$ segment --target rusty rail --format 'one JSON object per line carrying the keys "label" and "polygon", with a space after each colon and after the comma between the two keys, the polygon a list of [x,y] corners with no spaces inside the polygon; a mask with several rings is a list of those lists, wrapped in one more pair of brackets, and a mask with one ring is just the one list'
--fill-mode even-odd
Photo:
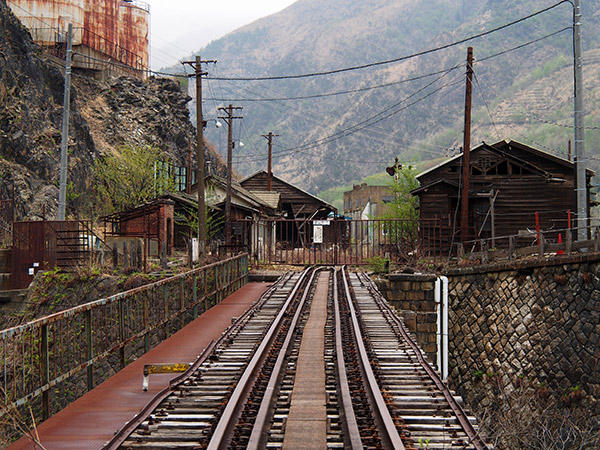
{"label": "rusty rail", "polygon": [[378,415],[383,427],[380,431],[385,434],[385,436],[392,447],[397,450],[405,450],[402,440],[389,411],[370,363],[370,359],[367,352],[361,331],[356,311],[352,303],[352,297],[348,283],[344,266],[341,270],[345,296],[349,309],[354,332],[354,338],[357,345],[363,372],[366,378],[365,385],[369,390],[374,403],[374,412]]}
{"label": "rusty rail", "polygon": [[342,341],[341,321],[339,300],[338,275],[337,267],[334,271],[333,285],[334,293],[335,336],[336,354],[336,364],[341,396],[341,407],[344,412],[348,434],[349,448],[353,450],[363,449],[363,445],[352,402],[352,395],[349,384],[344,359],[344,345]]}
{"label": "rusty rail", "polygon": [[198,268],[182,274],[57,313],[23,325],[0,331],[0,386],[5,397],[0,405],[0,416],[41,396],[43,418],[50,416],[50,392],[52,388],[86,369],[87,390],[94,388],[94,364],[118,352],[121,368],[126,365],[126,348],[135,344],[134,348],[144,353],[151,348],[150,336],[161,331],[159,339],[168,337],[172,330],[182,328],[185,322],[197,317],[201,306],[204,311],[247,283],[248,265],[248,254],[242,254],[220,262]]}
{"label": "rusty rail", "polygon": [[488,448],[479,434],[470,421],[466,413],[451,393],[448,387],[442,380],[438,374],[427,361],[423,355],[418,345],[410,336],[404,324],[396,315],[390,306],[376,287],[372,280],[366,276],[362,276],[363,281],[374,298],[378,300],[379,307],[386,310],[390,313],[389,316],[394,322],[398,328],[403,339],[413,350],[419,362],[435,385],[441,391],[461,426],[467,435],[473,446],[478,450],[488,450]]}
{"label": "rusty rail", "polygon": [[[303,273],[263,338],[261,343],[255,352],[252,358],[245,369],[228,402],[219,420],[207,447],[208,450],[216,450],[224,448],[228,433],[233,426],[233,418],[240,410],[244,403],[244,397],[250,388],[253,378],[259,369],[261,362],[272,346],[272,342],[284,318],[289,314],[288,309],[302,286],[303,280],[308,276],[310,269],[306,269]],[[314,275],[314,270],[311,279]]]}

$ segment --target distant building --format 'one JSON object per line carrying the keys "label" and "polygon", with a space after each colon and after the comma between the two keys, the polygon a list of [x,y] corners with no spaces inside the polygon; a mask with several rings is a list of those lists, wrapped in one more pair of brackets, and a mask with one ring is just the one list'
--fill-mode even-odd
{"label": "distant building", "polygon": [[[538,213],[541,230],[561,230],[574,225],[576,208],[575,187],[575,166],[572,162],[514,141],[506,140],[490,145],[483,143],[471,150],[469,173],[469,240],[520,234],[525,239],[532,239],[530,231],[536,229],[535,213]],[[451,244],[460,242],[460,213],[462,153],[461,154],[416,176],[422,186],[411,193],[419,197],[420,219],[441,219],[441,235],[435,245],[449,251]],[[589,218],[590,181],[595,172],[587,169],[588,214]],[[572,224],[568,223],[568,210],[572,212]]]}
{"label": "distant building", "polygon": [[[272,192],[279,193],[281,205],[281,211],[287,219],[306,219],[311,220],[326,219],[337,212],[336,208],[323,200],[276,176],[272,176]],[[241,186],[254,194],[263,196],[268,195],[268,175],[266,171],[259,171],[247,177],[240,182]]]}
{"label": "distant building", "polygon": [[137,0],[11,0],[6,2],[15,15],[29,30],[35,43],[41,46],[47,54],[55,57],[55,62],[63,64],[66,47],[66,36],[69,22],[73,24],[73,70],[86,73],[97,78],[102,78],[112,74],[126,74],[139,77],[143,77],[149,64],[149,24],[150,8],[148,4]]}
{"label": "distant building", "polygon": [[352,190],[344,192],[344,215],[356,220],[365,219],[377,219],[388,210],[386,205],[394,201],[394,196],[389,186],[369,186],[365,183],[358,185],[354,185]]}

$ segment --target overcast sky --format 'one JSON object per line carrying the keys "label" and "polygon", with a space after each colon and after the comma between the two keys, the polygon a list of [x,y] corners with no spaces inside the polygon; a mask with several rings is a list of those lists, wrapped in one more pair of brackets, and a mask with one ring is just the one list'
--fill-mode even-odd
{"label": "overcast sky", "polygon": [[257,19],[280,11],[295,2],[295,0],[146,0],[151,6],[151,24],[150,35],[151,41],[151,65],[154,70],[175,64],[180,58],[188,56],[194,51],[198,50],[213,40],[217,39],[230,32]]}

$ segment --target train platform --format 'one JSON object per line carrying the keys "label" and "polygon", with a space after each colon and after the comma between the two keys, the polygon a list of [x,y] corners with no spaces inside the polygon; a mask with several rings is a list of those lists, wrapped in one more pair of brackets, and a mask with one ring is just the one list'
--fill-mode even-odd
{"label": "train platform", "polygon": [[[90,450],[101,449],[108,440],[163,389],[168,386],[170,380],[179,374],[159,374],[151,375],[149,389],[146,393],[142,389],[143,368],[145,364],[191,362],[207,347],[212,340],[216,340],[231,323],[231,318],[241,316],[266,290],[272,284],[268,282],[253,282],[246,285],[203,314],[191,323],[110,378],[38,426],[37,430],[42,444],[46,450]],[[6,450],[25,450],[40,449],[27,438],[22,438],[9,446]]]}

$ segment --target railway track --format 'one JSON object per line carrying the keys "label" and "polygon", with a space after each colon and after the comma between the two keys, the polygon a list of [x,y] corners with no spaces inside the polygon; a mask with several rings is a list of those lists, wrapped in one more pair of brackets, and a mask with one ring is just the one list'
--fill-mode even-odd
{"label": "railway track", "polygon": [[448,390],[424,359],[420,351],[367,276],[335,268],[320,268],[285,275],[271,287],[250,311],[235,321],[219,341],[209,348],[169,390],[160,394],[151,405],[115,436],[106,449],[296,449],[300,448],[387,449],[488,449],[479,436],[473,420],[462,411],[459,399]]}

